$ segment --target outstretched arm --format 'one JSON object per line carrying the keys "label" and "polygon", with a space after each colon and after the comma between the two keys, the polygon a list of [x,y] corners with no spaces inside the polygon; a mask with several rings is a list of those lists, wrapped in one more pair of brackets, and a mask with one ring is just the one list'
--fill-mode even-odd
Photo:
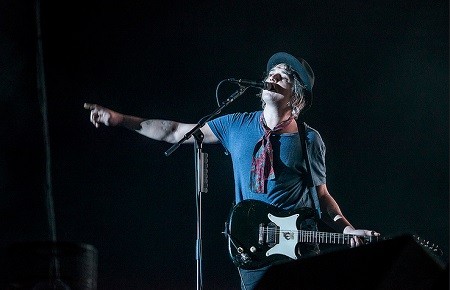
{"label": "outstretched arm", "polygon": [[[90,121],[98,128],[102,124],[108,126],[120,126],[132,130],[149,138],[159,141],[164,141],[170,143],[175,143],[182,139],[184,135],[194,128],[196,124],[187,124],[169,120],[151,119],[145,119],[140,117],[123,114],[101,106],[96,104],[85,103],[84,108],[90,111]],[[200,129],[204,135],[204,143],[217,143],[218,139],[213,133],[207,124]],[[192,137],[185,142],[188,143],[193,143],[193,138]]]}

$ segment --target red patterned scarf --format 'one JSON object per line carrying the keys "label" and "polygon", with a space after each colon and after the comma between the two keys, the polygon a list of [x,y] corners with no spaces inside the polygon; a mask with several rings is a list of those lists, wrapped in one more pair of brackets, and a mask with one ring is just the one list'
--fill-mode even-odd
{"label": "red patterned scarf", "polygon": [[292,116],[288,119],[282,122],[277,125],[272,129],[268,128],[265,122],[264,117],[262,112],[260,119],[261,124],[264,129],[264,135],[258,141],[255,147],[253,155],[251,173],[250,182],[250,186],[252,191],[258,193],[264,193],[266,190],[267,180],[272,179],[275,177],[273,166],[273,152],[272,145],[270,141],[270,136],[271,134],[281,130],[289,125],[294,118]]}

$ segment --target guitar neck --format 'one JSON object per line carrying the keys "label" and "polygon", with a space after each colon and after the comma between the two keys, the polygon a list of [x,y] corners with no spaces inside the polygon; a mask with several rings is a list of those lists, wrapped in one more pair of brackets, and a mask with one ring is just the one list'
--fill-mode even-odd
{"label": "guitar neck", "polygon": [[[298,242],[317,243],[339,244],[346,245],[350,245],[350,241],[355,236],[350,234],[332,233],[328,232],[310,231],[300,230],[298,232]],[[358,237],[364,240],[364,243],[370,243],[378,240],[378,238],[374,236],[367,237]]]}

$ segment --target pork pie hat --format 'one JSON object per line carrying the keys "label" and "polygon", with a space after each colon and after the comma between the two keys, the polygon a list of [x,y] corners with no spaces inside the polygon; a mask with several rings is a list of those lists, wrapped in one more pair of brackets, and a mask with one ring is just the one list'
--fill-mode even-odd
{"label": "pork pie hat", "polygon": [[267,65],[267,73],[275,66],[279,64],[284,63],[291,67],[294,71],[299,79],[303,84],[306,90],[305,98],[307,103],[305,109],[310,107],[312,102],[312,90],[314,83],[315,78],[313,70],[305,60],[301,58],[297,58],[290,54],[285,52],[278,52],[273,55],[269,58]]}

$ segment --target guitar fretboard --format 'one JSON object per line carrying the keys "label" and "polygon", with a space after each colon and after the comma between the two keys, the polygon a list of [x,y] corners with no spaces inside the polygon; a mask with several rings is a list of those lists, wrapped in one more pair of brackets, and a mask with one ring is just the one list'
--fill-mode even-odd
{"label": "guitar fretboard", "polygon": [[298,238],[299,242],[316,243],[344,244],[342,245],[350,244],[350,241],[353,237],[353,235],[347,234],[333,233],[313,231],[309,231],[299,230],[298,233]]}

